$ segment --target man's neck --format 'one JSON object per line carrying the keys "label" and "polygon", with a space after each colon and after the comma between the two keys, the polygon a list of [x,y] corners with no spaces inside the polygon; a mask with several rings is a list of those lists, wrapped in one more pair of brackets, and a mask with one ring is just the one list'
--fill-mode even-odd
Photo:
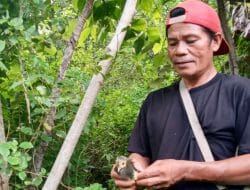
{"label": "man's neck", "polygon": [[189,77],[191,78],[183,77],[183,79],[185,84],[188,89],[191,89],[202,85],[205,84],[215,77],[215,76],[217,73],[216,69],[214,68],[209,71],[205,73],[204,72],[201,76],[195,77]]}

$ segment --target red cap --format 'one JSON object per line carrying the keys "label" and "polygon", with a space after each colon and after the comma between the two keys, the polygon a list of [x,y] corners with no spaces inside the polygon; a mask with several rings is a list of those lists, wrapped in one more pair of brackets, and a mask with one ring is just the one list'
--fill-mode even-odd
{"label": "red cap", "polygon": [[[187,0],[179,4],[173,9],[170,12],[179,7],[184,9],[185,13],[182,15],[170,18],[170,15],[168,15],[166,22],[167,29],[172,24],[181,22],[188,23],[196,24],[207,28],[216,33],[220,33],[223,35],[223,34],[219,17],[215,10],[205,3],[199,0]],[[219,55],[226,54],[229,52],[229,48],[228,44],[224,38],[225,37],[222,37],[222,42],[219,49],[215,52],[214,51],[214,55]]]}

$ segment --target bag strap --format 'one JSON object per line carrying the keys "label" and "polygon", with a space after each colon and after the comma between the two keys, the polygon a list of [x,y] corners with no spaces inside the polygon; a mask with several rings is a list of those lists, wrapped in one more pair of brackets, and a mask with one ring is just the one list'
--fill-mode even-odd
{"label": "bag strap", "polygon": [[[199,121],[193,104],[190,94],[184,83],[183,79],[182,79],[179,84],[179,89],[184,106],[190,124],[197,142],[204,159],[207,162],[214,161],[214,157],[213,156],[210,148]],[[219,190],[222,190],[226,188],[224,186],[216,185]]]}
{"label": "bag strap", "polygon": [[209,146],[197,116],[196,113],[191,97],[188,90],[185,85],[182,79],[179,84],[179,89],[183,102],[186,112],[189,121],[195,137],[201,152],[205,161],[209,162],[210,161],[214,161],[214,158],[212,154]]}

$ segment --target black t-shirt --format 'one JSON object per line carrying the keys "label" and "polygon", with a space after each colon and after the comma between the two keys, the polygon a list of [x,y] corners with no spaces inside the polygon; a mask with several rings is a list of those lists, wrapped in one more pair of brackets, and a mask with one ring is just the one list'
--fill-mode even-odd
{"label": "black t-shirt", "polygon": [[[204,85],[194,88],[190,90],[191,97],[193,102],[200,122],[215,159],[220,160],[234,156],[238,145],[238,155],[250,153],[250,80],[239,76],[232,76],[221,74],[217,74],[214,78]],[[161,159],[176,159],[181,160],[204,161],[191,128],[186,114],[183,105],[178,88],[180,84],[176,83],[168,87],[150,93],[142,105],[138,118],[129,141],[128,151],[138,153],[151,159],[151,162]],[[170,189],[180,189],[182,190],[189,189],[209,190],[216,189],[215,184],[194,182],[181,182]],[[232,189],[242,189],[234,186]]]}

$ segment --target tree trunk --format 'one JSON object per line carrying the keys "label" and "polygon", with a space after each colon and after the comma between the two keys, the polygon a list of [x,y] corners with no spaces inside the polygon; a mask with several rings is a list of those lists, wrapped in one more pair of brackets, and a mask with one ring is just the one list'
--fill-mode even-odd
{"label": "tree trunk", "polygon": [[[86,123],[89,113],[90,113],[98,93],[104,80],[104,77],[108,71],[110,66],[112,62],[112,58],[107,58],[109,59],[104,60],[99,63],[102,69],[99,73],[93,76],[85,95],[79,108],[75,118],[71,127],[70,128],[68,133],[63,144],[54,164],[44,185],[42,190],[56,190],[59,184],[71,157],[83,129]],[[136,4],[137,0],[127,0],[120,20],[117,27],[115,34],[112,39],[106,50],[106,54],[114,57],[119,49],[124,39],[126,32],[125,30],[129,25],[135,13]]]}
{"label": "tree trunk", "polygon": [[[1,98],[0,101],[0,143],[2,143],[6,142],[5,136],[4,123],[3,118],[2,107]],[[4,175],[0,173],[0,190],[8,190],[8,185],[9,177]],[[6,164],[8,163],[3,163]]]}
{"label": "tree trunk", "polygon": [[236,55],[235,47],[234,45],[234,41],[232,37],[232,35],[229,28],[227,24],[226,14],[227,16],[227,14],[225,10],[225,5],[223,0],[217,0],[218,10],[219,15],[221,22],[222,27],[225,38],[229,45],[229,64],[231,69],[231,73],[237,75],[238,75],[238,66],[236,60],[237,60]]}
{"label": "tree trunk", "polygon": [[[45,117],[44,122],[43,120],[43,125],[49,126],[48,129],[53,129],[56,113],[56,104],[60,95],[60,90],[58,86],[58,83],[64,79],[67,68],[68,70],[73,53],[78,41],[84,25],[92,10],[94,0],[88,0],[85,4],[85,6],[79,18],[78,23],[66,48],[64,54],[63,60],[60,66],[56,83],[52,90],[51,96],[52,106]],[[44,141],[41,141],[34,153],[34,162],[33,160],[34,165],[32,171],[34,173],[36,173],[40,171],[44,157],[48,147],[48,142]],[[46,129],[45,133],[47,134],[45,135],[50,135],[50,130]],[[32,187],[28,189],[34,189]]]}

